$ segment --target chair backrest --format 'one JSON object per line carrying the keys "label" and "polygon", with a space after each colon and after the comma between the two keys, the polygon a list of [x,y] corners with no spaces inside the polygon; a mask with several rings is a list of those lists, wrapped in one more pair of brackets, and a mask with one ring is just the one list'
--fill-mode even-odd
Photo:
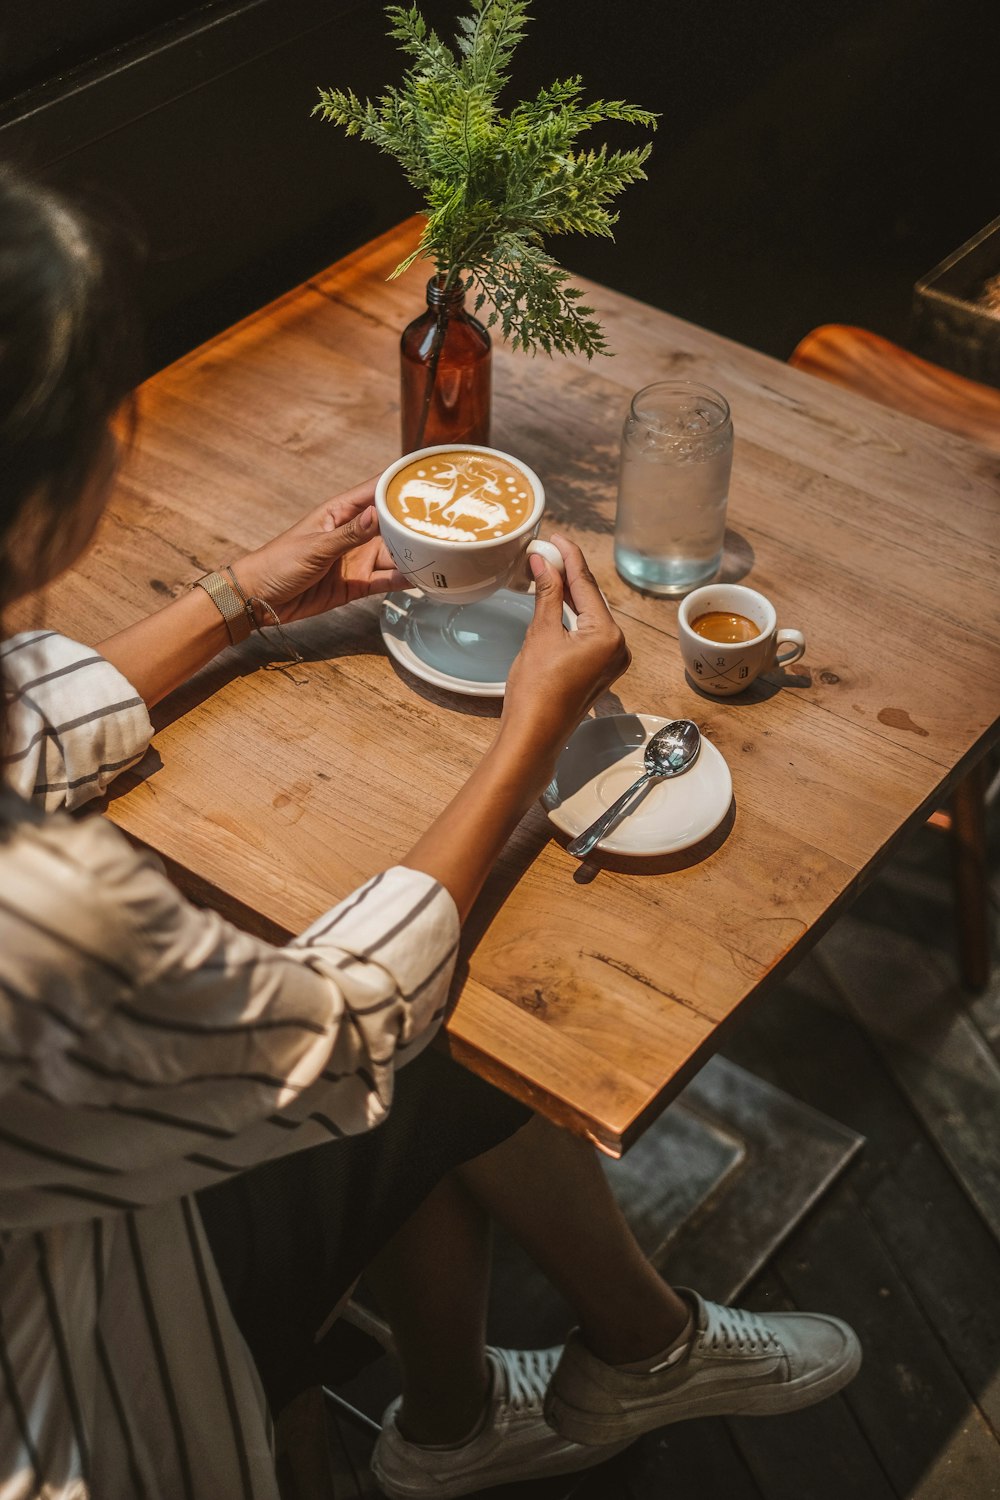
{"label": "chair backrest", "polygon": [[965,378],[914,355],[879,335],[848,325],[829,324],[815,329],[805,336],[789,358],[790,365],[864,395],[873,400],[954,433],[1000,456],[1000,390]]}

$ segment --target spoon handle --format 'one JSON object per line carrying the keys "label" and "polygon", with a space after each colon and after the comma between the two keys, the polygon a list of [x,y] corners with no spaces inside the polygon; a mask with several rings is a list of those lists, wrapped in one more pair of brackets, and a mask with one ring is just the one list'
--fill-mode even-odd
{"label": "spoon handle", "polygon": [[634,783],[596,820],[585,830],[567,845],[567,852],[576,857],[584,857],[607,832],[626,810],[640,790],[656,773],[647,771]]}

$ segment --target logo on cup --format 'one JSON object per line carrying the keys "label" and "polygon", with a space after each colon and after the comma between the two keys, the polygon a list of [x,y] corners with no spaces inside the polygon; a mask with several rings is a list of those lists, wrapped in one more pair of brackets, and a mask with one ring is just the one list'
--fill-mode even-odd
{"label": "logo on cup", "polygon": [[[724,697],[744,691],[761,673],[796,662],[805,652],[805,638],[799,630],[778,628],[774,605],[761,593],[743,585],[707,584],[684,597],[678,615],[678,641],[685,666],[702,691]],[[712,650],[704,651],[706,642],[711,642]]]}

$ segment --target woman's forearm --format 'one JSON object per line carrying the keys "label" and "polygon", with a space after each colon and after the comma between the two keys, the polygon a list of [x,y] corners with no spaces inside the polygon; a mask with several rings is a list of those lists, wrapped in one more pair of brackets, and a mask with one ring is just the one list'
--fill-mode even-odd
{"label": "woman's forearm", "polygon": [[400,863],[432,875],[450,892],[458,908],[460,920],[465,920],[487,876],[518,822],[551,778],[556,747],[544,747],[518,732],[502,728],[495,742],[458,793]]}
{"label": "woman's forearm", "polygon": [[184,683],[230,643],[227,628],[220,610],[203,588],[193,588],[155,613],[99,643],[97,648],[130,682],[150,708]]}
{"label": "woman's forearm", "polygon": [[[486,877],[521,817],[549,781],[556,752],[525,732],[504,727],[470,778],[400,863],[433,875],[452,895],[463,921],[471,908]],[[131,683],[149,707],[180,686],[230,642],[221,613],[204,590],[196,587],[154,614],[101,642],[98,649]]]}

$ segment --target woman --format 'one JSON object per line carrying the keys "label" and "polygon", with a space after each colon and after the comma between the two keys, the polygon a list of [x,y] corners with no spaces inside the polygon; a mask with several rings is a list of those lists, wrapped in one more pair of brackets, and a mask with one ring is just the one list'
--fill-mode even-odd
{"label": "woman", "polygon": [[[405,1407],[390,1414],[378,1470],[391,1494],[461,1494],[504,1477],[576,1467],[687,1407],[649,1387],[715,1337],[721,1309],[677,1295],[647,1268],[603,1190],[591,1155],[484,1086],[425,1053],[403,1074],[388,1125],[353,1143],[388,1115],[400,1066],[421,1052],[443,1016],[461,923],[515,823],[549,780],[557,752],[594,697],[628,665],[627,649],[577,548],[560,542],[579,629],[562,629],[562,581],[536,559],[536,615],[512,674],[496,740],[460,792],[403,860],[322,915],[285,949],[270,948],[185,902],[152,861],[103,820],[66,817],[142,756],[152,734],[147,710],[255,623],[265,607],[287,622],[399,583],[377,537],[369,484],[318,508],[292,529],[94,650],[39,629],[3,642],[5,786],[0,791],[0,1305],[0,1497],[276,1497],[266,1403],[222,1289],[192,1192],[200,1191],[221,1269],[275,1406],[291,1394],[316,1321],[370,1259],[407,1368]],[[41,588],[81,556],[101,516],[117,460],[110,424],[129,391],[128,318],[114,261],[97,228],[57,198],[3,175],[0,197],[0,610]],[[508,1219],[575,1299],[583,1326],[550,1414],[576,1429],[573,1440],[548,1431],[540,1409],[556,1352],[534,1359],[482,1346],[483,1218],[476,1201]],[[806,1362],[812,1400],[850,1376],[841,1325],[823,1320],[828,1345]],[[586,1253],[545,1215],[556,1173],[572,1199],[562,1219],[590,1235]],[[459,1312],[444,1333],[428,1313],[436,1303]]]}

